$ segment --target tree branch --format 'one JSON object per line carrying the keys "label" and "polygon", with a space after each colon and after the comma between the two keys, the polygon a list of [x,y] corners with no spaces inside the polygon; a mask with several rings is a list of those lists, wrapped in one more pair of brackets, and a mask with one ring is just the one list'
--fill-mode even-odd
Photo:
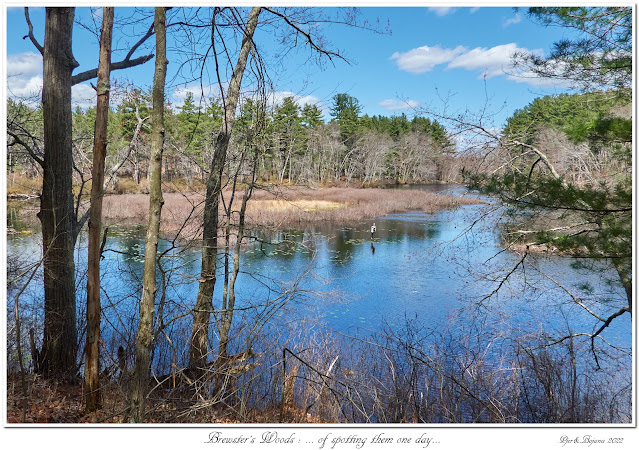
{"label": "tree branch", "polygon": [[[556,170],[546,155],[542,152],[535,146],[530,145],[525,143],[518,140],[512,140],[513,144],[526,148],[530,150],[537,154],[542,161],[550,171],[555,178],[561,182],[564,187],[568,186],[561,176]],[[533,166],[537,164],[538,160]],[[531,171],[532,173],[532,166]]]}
{"label": "tree branch", "polygon": [[591,350],[595,358],[595,361],[597,365],[597,368],[601,368],[600,367],[598,359],[595,348],[595,338],[600,335],[603,330],[608,327],[613,320],[627,312],[630,312],[630,309],[628,307],[624,307],[616,312],[610,315],[604,323],[591,337]]}
{"label": "tree branch", "polygon": [[[145,63],[153,58],[155,54],[150,54],[148,55],[142,56],[132,60],[126,59],[116,63],[112,63],[110,69],[111,71],[123,69],[133,67]],[[97,77],[97,68],[95,68],[90,70],[77,74],[72,77],[72,85],[87,81]]]}
{"label": "tree branch", "polygon": [[24,8],[25,12],[25,17],[28,27],[29,31],[27,35],[23,36],[23,39],[29,38],[35,47],[37,48],[41,55],[44,55],[44,50],[43,46],[39,44],[39,43],[36,39],[33,33],[33,26],[30,20],[29,12],[27,7]]}
{"label": "tree branch", "polygon": [[332,63],[334,56],[344,61],[349,64],[351,63],[343,56],[336,52],[324,49],[317,44],[316,44],[311,35],[307,32],[303,30],[297,25],[290,20],[287,16],[273,9],[268,7],[262,8],[272,14],[281,18],[298,33],[302,35],[310,46],[319,53],[327,56]]}
{"label": "tree branch", "polygon": [[[27,152],[39,165],[43,167],[44,162],[42,158],[40,158],[32,148],[16,134],[9,130],[7,130],[7,134],[11,136],[14,140],[14,142],[22,146]],[[8,144],[9,147],[14,144]]]}

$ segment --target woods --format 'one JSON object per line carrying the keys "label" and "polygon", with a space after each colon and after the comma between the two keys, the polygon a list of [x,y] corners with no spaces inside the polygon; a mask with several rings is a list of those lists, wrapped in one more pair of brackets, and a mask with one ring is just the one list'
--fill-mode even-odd
{"label": "woods", "polygon": [[[518,50],[511,59],[530,76],[573,83],[569,92],[538,97],[512,112],[498,129],[467,114],[421,106],[388,115],[367,113],[369,105],[347,92],[334,91],[322,102],[306,102],[301,95],[275,92],[278,57],[303,48],[321,63],[349,62],[322,33],[334,26],[383,34],[381,27],[360,20],[350,9],[235,7],[145,9],[127,18],[108,6],[99,11],[99,67],[80,72],[72,50],[76,8],[46,7],[43,46],[25,7],[25,29],[43,64],[41,102],[7,98],[7,188],[9,196],[38,197],[42,241],[38,263],[9,257],[7,291],[13,299],[8,371],[22,378],[22,394],[45,383],[82,386],[83,410],[101,420],[133,423],[229,420],[235,422],[360,422],[627,423],[631,389],[627,321],[633,312],[632,257],[632,8],[529,8],[529,17],[541,26],[556,25],[575,30],[574,38],[556,42],[549,57]],[[432,285],[451,283],[461,269],[460,306],[441,329],[404,313],[403,320],[384,318],[368,335],[332,330],[321,322],[354,299],[331,283],[371,269],[370,262],[409,244],[414,245],[404,259],[427,270],[426,256],[452,264]],[[542,286],[551,286],[565,297],[552,304],[558,321],[518,330],[519,313],[500,303],[502,297],[545,299]],[[397,299],[431,295],[415,274],[404,277],[391,266],[373,278],[398,290]],[[95,78],[96,106],[73,108],[72,86]],[[136,75],[135,83],[114,79],[112,71],[142,66],[154,60],[152,81]],[[481,248],[486,227],[496,249],[479,263],[462,259]],[[111,63],[115,36],[133,24],[120,62]],[[543,265],[563,264],[586,280],[575,286]],[[42,286],[42,309],[24,299],[26,286]],[[354,298],[366,296],[370,281],[356,283]],[[127,212],[126,195],[145,203]],[[431,183],[435,192],[420,192],[420,185]],[[376,314],[359,311],[362,324]],[[442,242],[438,250],[425,250],[432,241]],[[475,215],[467,223],[458,208]],[[513,320],[501,330],[495,320]],[[181,82],[185,90],[179,102],[176,93]],[[367,233],[375,219],[380,232]],[[24,422],[30,405],[21,404]]]}
{"label": "woods", "polygon": [[[410,120],[405,116],[353,116],[357,120],[346,126],[350,134],[345,138],[339,119],[324,118],[317,106],[300,106],[290,97],[285,97],[280,105],[265,108],[264,132],[268,137],[263,144],[264,149],[259,159],[258,177],[263,182],[321,185],[346,183],[376,186],[390,183],[439,182],[461,181],[459,162],[465,158],[454,158],[454,147],[443,126],[434,120],[418,116]],[[216,133],[223,119],[219,100],[214,99],[201,106],[194,103],[192,95],[187,95],[184,105],[176,108],[167,106],[166,148],[164,166],[166,180],[177,185],[195,183],[201,187],[206,183],[208,167],[206,159],[212,157]],[[107,155],[107,190],[117,192],[144,192],[148,190],[149,164],[150,103],[141,90],[134,89],[126,92],[124,101],[110,115],[108,130],[110,144]],[[18,147],[9,152],[15,172],[29,178],[32,162]],[[80,136],[89,130],[83,129],[95,114],[93,109],[74,111],[75,134]],[[247,100],[239,109],[238,123],[251,122],[255,104]],[[246,129],[239,129],[237,135],[231,138],[230,151],[237,155],[237,148],[245,138]],[[76,140],[75,146],[78,159],[85,159],[90,148]],[[20,113],[19,108],[26,108],[9,102],[8,109],[26,119],[26,111]],[[29,112],[37,115],[37,110]]]}

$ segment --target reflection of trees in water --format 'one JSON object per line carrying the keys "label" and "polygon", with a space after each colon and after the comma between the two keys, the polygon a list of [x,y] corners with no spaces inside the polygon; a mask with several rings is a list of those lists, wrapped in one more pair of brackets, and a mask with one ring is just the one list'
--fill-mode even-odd
{"label": "reflection of trees in water", "polygon": [[[298,258],[302,257],[308,260],[312,259],[324,243],[330,255],[329,260],[332,264],[337,264],[341,266],[350,265],[357,252],[364,251],[364,244],[370,243],[370,223],[363,222],[355,226],[341,226],[337,224],[315,224],[299,230],[273,231],[261,231],[253,234],[251,247],[244,257],[247,262],[255,262],[275,257],[281,261],[291,262]],[[381,219],[374,238],[374,243],[393,242],[417,242],[436,239],[441,233],[441,223],[425,215],[418,213],[417,220],[407,220]]]}

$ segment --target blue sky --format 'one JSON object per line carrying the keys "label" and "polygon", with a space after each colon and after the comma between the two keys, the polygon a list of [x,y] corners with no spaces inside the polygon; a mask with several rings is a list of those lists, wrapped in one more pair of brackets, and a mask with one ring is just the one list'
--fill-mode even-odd
{"label": "blue sky", "polygon": [[[499,127],[514,110],[523,107],[539,96],[564,92],[565,86],[554,85],[547,80],[518,76],[510,65],[510,56],[514,50],[533,51],[548,55],[553,42],[566,35],[567,30],[543,27],[528,19],[525,7],[517,11],[510,7],[360,7],[358,20],[378,27],[382,33],[336,25],[323,26],[321,31],[331,48],[345,55],[351,64],[338,60],[319,65],[307,60],[309,52],[302,44],[283,59],[276,58],[282,49],[272,31],[256,34],[256,42],[266,59],[276,101],[288,95],[294,95],[300,103],[317,103],[328,115],[333,95],[345,92],[357,98],[363,106],[363,113],[389,115],[405,113],[410,116],[428,109],[452,113],[481,110],[488,100],[488,111],[495,114],[492,126]],[[21,39],[27,32],[23,8],[8,8],[6,12],[7,24],[7,96],[17,97],[37,92],[41,84],[42,60],[28,39]],[[74,54],[80,65],[78,72],[97,66],[97,36],[77,25],[74,31]],[[170,52],[168,96],[179,106],[188,90],[199,96],[201,83],[174,77],[179,58]],[[114,79],[144,87],[152,83],[153,62],[140,67],[112,73]],[[76,19],[89,27],[100,24],[100,9],[77,7]],[[81,106],[94,105],[93,89],[87,84],[74,86],[74,101]],[[38,40],[43,43],[44,8],[31,8],[31,17]],[[137,39],[116,33],[114,61],[121,59],[129,45]],[[205,79],[202,83],[206,96],[214,93],[215,79]],[[129,8],[116,7],[116,17],[127,17],[133,11]],[[153,38],[148,46],[139,50],[136,56],[152,52]],[[136,34],[149,26],[151,20],[145,20],[135,30]],[[182,42],[169,42],[169,48],[181,48]]]}

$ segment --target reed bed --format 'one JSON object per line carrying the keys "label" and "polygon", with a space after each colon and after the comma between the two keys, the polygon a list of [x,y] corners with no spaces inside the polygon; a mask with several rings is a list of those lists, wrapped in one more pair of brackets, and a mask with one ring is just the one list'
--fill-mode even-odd
{"label": "reed bed", "polygon": [[[248,204],[247,215],[247,223],[254,227],[283,228],[312,223],[325,222],[348,224],[391,214],[410,211],[422,211],[430,213],[457,206],[481,203],[474,197],[457,197],[417,190],[383,189],[374,188],[366,189],[336,187],[317,189],[300,187],[256,191]],[[174,193],[164,193],[165,202],[162,214],[162,229],[164,233],[172,234],[182,230],[181,234],[186,237],[197,237],[201,228],[204,193],[197,192],[188,194]],[[148,210],[148,194],[122,194],[105,197],[103,214],[106,224],[146,225]],[[231,210],[238,211],[243,192],[236,192]],[[224,203],[219,207],[222,215],[231,197],[231,191],[224,191]]]}

